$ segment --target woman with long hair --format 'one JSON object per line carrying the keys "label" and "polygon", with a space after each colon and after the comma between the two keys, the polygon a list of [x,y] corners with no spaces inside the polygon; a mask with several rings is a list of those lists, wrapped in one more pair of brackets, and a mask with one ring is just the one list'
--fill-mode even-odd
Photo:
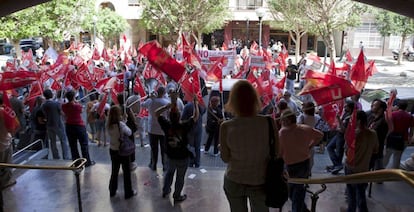
{"label": "woman with long hair", "polygon": [[[231,112],[234,118],[223,122],[220,127],[219,139],[221,155],[222,160],[228,164],[224,178],[224,190],[232,212],[247,212],[249,202],[251,210],[257,212],[268,211],[268,207],[265,204],[265,185],[266,168],[270,157],[269,148],[269,134],[273,135],[277,141],[276,131],[274,129],[274,124],[269,125],[269,117],[258,115],[261,108],[261,104],[258,94],[252,85],[247,80],[239,80],[233,87],[230,92],[229,100],[225,107],[226,112]],[[276,148],[275,144],[275,152],[277,152]]]}
{"label": "woman with long hair", "polygon": [[122,166],[124,182],[124,194],[126,200],[136,195],[138,193],[132,189],[131,176],[130,164],[131,164],[130,156],[121,156],[119,153],[119,148],[120,144],[119,139],[122,134],[129,136],[132,134],[131,129],[126,125],[123,117],[122,116],[122,111],[120,107],[115,105],[110,108],[107,123],[107,131],[109,136],[110,144],[110,151],[109,149],[112,164],[112,168],[110,181],[109,186],[110,196],[112,197],[116,195],[118,184],[118,175],[121,164]]}

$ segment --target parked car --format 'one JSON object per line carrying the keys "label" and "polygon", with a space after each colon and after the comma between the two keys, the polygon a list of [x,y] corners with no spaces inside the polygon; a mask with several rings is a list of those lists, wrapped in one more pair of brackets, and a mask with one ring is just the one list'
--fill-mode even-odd
{"label": "parked car", "polygon": [[369,111],[371,106],[371,102],[375,99],[380,99],[386,101],[388,100],[390,92],[393,88],[397,89],[398,95],[397,93],[397,98],[394,102],[394,106],[399,100],[403,100],[407,101],[408,105],[407,110],[412,113],[414,113],[413,107],[414,105],[414,88],[408,87],[385,87],[387,88],[375,89],[367,89],[362,93],[360,101],[362,105],[363,110],[365,111]]}
{"label": "parked car", "polygon": [[19,43],[20,49],[26,52],[30,50],[28,49],[32,49],[33,55],[35,55],[37,49],[41,48],[40,47],[39,43],[36,40],[32,39],[21,39]]}
{"label": "parked car", "polygon": [[12,49],[15,47],[12,44],[8,43],[0,43],[0,55],[7,55],[12,53]]}
{"label": "parked car", "polygon": [[[403,59],[405,59],[409,61],[414,61],[414,51],[410,50],[407,49],[407,50],[403,52]],[[392,52],[394,60],[397,60],[399,55],[399,50],[394,49],[393,51],[392,49]]]}

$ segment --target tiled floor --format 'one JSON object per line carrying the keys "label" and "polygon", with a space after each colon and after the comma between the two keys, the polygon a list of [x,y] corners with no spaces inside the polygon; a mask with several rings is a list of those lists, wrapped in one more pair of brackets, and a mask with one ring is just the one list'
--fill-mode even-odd
{"label": "tiled floor", "polygon": [[[224,212],[230,210],[222,188],[225,165],[219,157],[215,157],[202,153],[202,160],[200,169],[188,168],[184,191],[189,197],[184,202],[174,205],[171,198],[161,198],[161,189],[163,180],[161,163],[155,173],[145,166],[149,163],[149,147],[137,147],[136,157],[139,167],[133,174],[133,185],[138,191],[138,195],[129,200],[123,200],[122,172],[119,177],[119,187],[117,195],[113,199],[109,197],[108,185],[111,167],[109,158],[108,147],[98,147],[94,144],[90,144],[90,152],[97,165],[85,169],[80,176],[83,211],[90,212],[123,211],[164,212],[176,211],[191,212]],[[38,212],[61,211],[78,211],[75,175],[70,171],[59,171],[29,170],[23,172],[19,171],[16,173],[17,179],[17,184],[3,191],[5,211],[10,212],[26,212],[34,211]],[[409,212],[414,211],[414,189],[403,182],[388,182],[381,185],[373,184],[372,197],[367,200],[370,211],[380,212],[399,211]],[[340,207],[346,207],[344,192],[345,188],[344,184],[329,184],[327,190],[319,195],[316,211],[340,211]],[[325,177],[331,175],[324,172],[324,167],[330,163],[326,152],[325,154],[315,154],[315,165],[313,169],[313,177]],[[32,163],[44,165],[49,164],[56,165],[62,163],[70,163],[66,161],[36,160]],[[403,159],[410,153],[414,152],[414,148],[408,148]],[[315,191],[321,187],[318,185],[311,185],[310,190]],[[290,205],[288,201],[283,211],[290,211]],[[306,199],[309,208],[311,205],[311,200],[309,194]]]}

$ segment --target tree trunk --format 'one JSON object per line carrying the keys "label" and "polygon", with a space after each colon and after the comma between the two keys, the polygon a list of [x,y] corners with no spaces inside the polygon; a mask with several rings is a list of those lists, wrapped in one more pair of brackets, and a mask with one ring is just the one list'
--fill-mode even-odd
{"label": "tree trunk", "polygon": [[336,56],[336,52],[334,38],[333,33],[329,33],[329,35],[327,37],[327,43],[325,43],[327,47],[329,50],[331,60],[335,60]]}
{"label": "tree trunk", "polygon": [[403,58],[404,47],[407,36],[404,34],[402,35],[401,36],[402,39],[401,40],[399,52],[397,63],[399,65],[400,65]]}
{"label": "tree trunk", "polygon": [[302,37],[300,32],[297,32],[296,35],[295,50],[295,60],[297,64],[299,62],[300,48],[301,43],[300,40],[301,42],[301,37]]}

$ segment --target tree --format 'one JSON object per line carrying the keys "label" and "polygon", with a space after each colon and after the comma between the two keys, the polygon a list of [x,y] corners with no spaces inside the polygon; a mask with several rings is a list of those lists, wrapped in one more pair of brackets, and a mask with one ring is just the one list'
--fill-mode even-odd
{"label": "tree", "polygon": [[201,46],[201,37],[202,33],[210,33],[217,29],[220,29],[225,23],[225,21],[228,16],[228,1],[218,0],[178,0],[174,1],[168,0],[140,0],[140,4],[143,8],[142,17],[142,23],[147,29],[157,34],[168,35],[171,37],[184,32],[189,32],[195,39],[199,46]]}
{"label": "tree", "polygon": [[269,9],[273,16],[277,20],[281,20],[278,25],[283,29],[289,32],[290,38],[294,41],[295,45],[295,54],[296,62],[298,62],[300,51],[300,43],[301,39],[309,30],[309,22],[307,18],[303,18],[303,11],[300,9],[307,5],[307,1],[299,0],[272,0],[268,2],[269,6]]}
{"label": "tree", "polygon": [[66,39],[72,35],[78,35],[81,30],[93,30],[93,16],[97,16],[97,21],[96,25],[98,33],[105,37],[110,37],[116,35],[125,30],[127,25],[126,21],[114,12],[107,9],[95,11],[94,1],[88,0],[52,0],[52,1],[42,4],[17,12],[5,17],[0,18],[0,23],[3,27],[0,33],[0,37],[6,37],[12,40],[16,48],[16,43],[21,39],[30,37],[41,36],[47,45],[51,41],[56,48],[58,43]]}
{"label": "tree", "polygon": [[[128,28],[129,26],[126,20],[115,12],[107,8],[99,9],[94,13],[90,13],[84,20],[82,24],[82,28],[88,31],[92,32],[95,24],[97,36],[101,38],[105,43],[115,37],[118,36]],[[96,24],[94,19],[94,15],[96,19]]]}
{"label": "tree", "polygon": [[334,31],[338,30],[342,31],[349,27],[354,27],[360,25],[360,18],[362,14],[366,11],[367,7],[359,3],[354,2],[350,0],[308,0],[305,4],[301,4],[301,8],[302,12],[311,24],[310,27],[314,29],[316,34],[320,36],[323,39],[324,43],[328,49],[331,58],[335,58],[336,54],[334,38]]}
{"label": "tree", "polygon": [[401,64],[402,56],[403,56],[402,52],[403,52],[405,47],[405,43],[407,39],[410,35],[414,34],[414,20],[411,18],[393,13],[388,11],[383,10],[379,10],[375,15],[376,20],[378,29],[381,35],[384,36],[397,35],[401,36],[401,40],[400,47],[399,51],[400,53],[398,57],[397,64]]}

